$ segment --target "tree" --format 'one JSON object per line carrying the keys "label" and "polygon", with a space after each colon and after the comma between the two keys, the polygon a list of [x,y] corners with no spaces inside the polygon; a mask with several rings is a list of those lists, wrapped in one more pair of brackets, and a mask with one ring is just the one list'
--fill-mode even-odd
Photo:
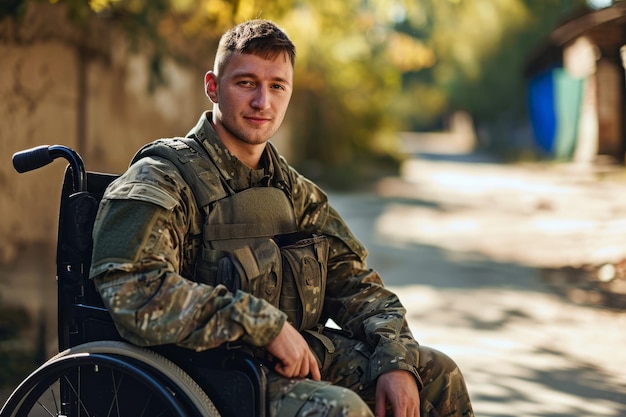
{"label": "tree", "polygon": [[[150,89],[164,82],[160,69],[161,58],[166,55],[206,68],[221,32],[235,23],[257,17],[272,19],[285,28],[297,45],[298,51],[295,92],[287,123],[300,150],[293,162],[309,176],[334,174],[334,178],[370,174],[378,167],[394,167],[397,160],[396,139],[398,129],[420,130],[438,128],[447,115],[458,110],[468,111],[481,125],[513,127],[524,122],[526,104],[522,72],[525,59],[532,47],[551,30],[558,18],[584,4],[583,0],[207,0],[47,0],[67,5],[68,19],[87,28],[91,18],[105,19],[123,26],[137,45],[149,45],[152,55]],[[29,0],[9,0],[0,6],[0,15],[18,17]]]}
{"label": "tree", "polygon": [[[399,104],[406,125],[414,129],[427,129],[440,125],[441,118],[456,110],[468,111],[478,123],[488,127],[505,126],[509,131],[525,122],[526,113],[525,80],[523,74],[525,63],[531,51],[554,27],[557,21],[568,13],[585,5],[585,0],[431,0],[422,2],[428,15],[424,17],[412,14],[397,28],[408,33],[417,33],[436,54],[436,64],[424,70],[403,73],[404,91]],[[413,104],[409,110],[407,103]]]}

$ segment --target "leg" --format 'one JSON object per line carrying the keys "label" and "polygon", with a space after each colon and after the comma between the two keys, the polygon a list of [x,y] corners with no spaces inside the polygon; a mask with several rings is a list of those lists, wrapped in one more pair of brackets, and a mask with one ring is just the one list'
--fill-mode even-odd
{"label": "leg", "polygon": [[[431,415],[444,417],[459,416],[471,417],[474,415],[469,396],[463,376],[454,361],[446,355],[436,350],[420,345],[419,350],[420,361],[418,371],[424,385],[420,396],[422,403],[422,417]],[[429,414],[424,414],[425,410],[431,408],[436,412]]]}
{"label": "leg", "polygon": [[[424,346],[419,346],[419,353],[420,361],[418,371],[425,386],[420,393],[421,411],[421,417],[450,416],[458,416],[473,417],[473,411],[463,376],[453,360],[441,352]],[[367,370],[371,353],[364,343],[346,337],[345,333],[324,330],[324,334],[332,340],[335,350],[331,353],[321,344],[307,337],[307,339],[322,364],[322,378],[336,385],[349,388],[357,393],[369,406],[373,411],[375,404],[375,381],[367,380]]]}
{"label": "leg", "polygon": [[268,373],[269,417],[374,417],[369,408],[357,394],[349,389],[330,384],[324,381],[300,380],[285,378],[273,372]]}

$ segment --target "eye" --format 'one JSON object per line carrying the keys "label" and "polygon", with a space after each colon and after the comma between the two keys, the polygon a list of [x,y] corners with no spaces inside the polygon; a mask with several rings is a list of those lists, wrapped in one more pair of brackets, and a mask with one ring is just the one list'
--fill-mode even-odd
{"label": "eye", "polygon": [[283,90],[284,92],[285,88],[282,84],[275,83],[277,84],[272,84],[271,87],[273,89]]}
{"label": "eye", "polygon": [[244,87],[253,87],[254,85],[254,83],[252,81],[248,80],[241,80],[237,82],[237,85]]}

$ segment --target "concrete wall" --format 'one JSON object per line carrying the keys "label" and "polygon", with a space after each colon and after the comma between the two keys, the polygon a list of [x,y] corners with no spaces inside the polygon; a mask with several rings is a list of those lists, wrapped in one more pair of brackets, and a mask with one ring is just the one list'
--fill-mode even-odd
{"label": "concrete wall", "polygon": [[51,328],[57,329],[54,320],[56,304],[54,253],[55,252],[58,202],[65,163],[59,160],[41,169],[23,174],[17,174],[10,163],[13,152],[44,144],[65,144],[80,151],[88,170],[122,173],[138,146],[159,137],[184,135],[195,123],[200,114],[210,105],[203,92],[203,75],[206,68],[187,67],[172,61],[165,61],[164,70],[168,83],[152,92],[148,91],[148,55],[133,52],[122,32],[109,22],[94,21],[88,28],[78,29],[67,22],[63,7],[30,1],[31,6],[21,23],[5,20],[0,23],[0,305],[25,304],[33,317],[37,318],[44,309]]}

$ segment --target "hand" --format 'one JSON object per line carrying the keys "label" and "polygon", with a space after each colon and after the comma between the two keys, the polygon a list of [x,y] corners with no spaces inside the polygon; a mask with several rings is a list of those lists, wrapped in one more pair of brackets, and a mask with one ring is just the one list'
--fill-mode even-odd
{"label": "hand", "polygon": [[410,372],[403,370],[395,370],[383,374],[378,377],[376,388],[376,408],[375,413],[377,417],[384,417],[386,414],[386,405],[391,405],[394,417],[420,417],[420,399],[416,381],[414,376]]}
{"label": "hand", "polygon": [[316,358],[310,349],[306,341],[298,331],[289,323],[286,321],[277,337],[265,346],[268,352],[278,360],[274,370],[279,374],[289,378],[305,378],[310,374],[312,379],[320,381],[321,377]]}

